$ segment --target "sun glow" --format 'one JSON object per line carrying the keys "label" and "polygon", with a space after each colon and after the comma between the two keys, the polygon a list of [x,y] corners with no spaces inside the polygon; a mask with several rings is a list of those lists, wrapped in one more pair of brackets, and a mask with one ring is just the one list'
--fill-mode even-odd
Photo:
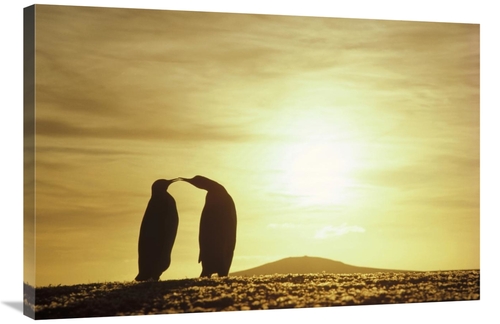
{"label": "sun glow", "polygon": [[[319,205],[324,206],[331,205],[348,204],[353,195],[353,185],[355,185],[354,172],[358,165],[357,143],[352,139],[357,138],[349,125],[351,116],[347,113],[341,115],[329,114],[334,108],[320,105],[309,105],[309,109],[295,110],[296,113],[280,114],[273,123],[278,127],[274,128],[284,140],[274,148],[272,160],[277,170],[278,191],[282,194],[293,197],[294,201],[302,205]],[[297,98],[298,102],[307,102],[306,98]],[[309,98],[312,103],[315,98]]]}
{"label": "sun glow", "polygon": [[353,168],[354,164],[350,148],[345,144],[323,142],[306,142],[286,145],[281,156],[281,182],[283,187],[284,193],[294,196],[302,203],[310,205],[317,205],[344,204],[348,203],[349,197],[349,189],[354,180],[350,178],[350,172]]}

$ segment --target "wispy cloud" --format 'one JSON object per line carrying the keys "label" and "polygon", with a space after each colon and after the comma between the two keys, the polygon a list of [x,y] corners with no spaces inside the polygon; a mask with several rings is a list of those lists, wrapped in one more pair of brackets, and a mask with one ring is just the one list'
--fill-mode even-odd
{"label": "wispy cloud", "polygon": [[361,227],[357,226],[349,226],[345,223],[341,224],[343,225],[337,226],[335,227],[330,225],[322,228],[316,232],[315,236],[313,237],[316,239],[325,239],[329,237],[335,236],[339,236],[344,235],[350,233],[364,233],[365,229]]}
{"label": "wispy cloud", "polygon": [[273,229],[291,229],[299,227],[299,225],[298,224],[288,223],[270,223],[272,224],[268,224],[267,227]]}

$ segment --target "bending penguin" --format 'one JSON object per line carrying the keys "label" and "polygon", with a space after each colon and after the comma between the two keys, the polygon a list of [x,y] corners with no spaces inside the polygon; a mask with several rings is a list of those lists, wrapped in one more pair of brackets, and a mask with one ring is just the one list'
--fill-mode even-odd
{"label": "bending penguin", "polygon": [[141,224],[138,245],[138,260],[139,272],[135,279],[137,281],[147,281],[149,280],[158,281],[162,273],[169,267],[171,260],[171,253],[177,232],[179,219],[175,200],[167,191],[170,184],[180,179],[176,178],[171,180],[159,179],[154,182],[151,189],[151,197],[149,201]]}
{"label": "bending penguin", "polygon": [[183,178],[179,178],[179,180],[185,181],[200,189],[206,190],[207,194],[205,200],[205,204],[201,216],[199,234],[199,242],[200,252],[198,262],[202,263],[202,272],[200,277],[209,277],[216,272],[220,276],[227,276],[232,262],[234,250],[236,242],[236,225],[237,221],[235,205],[232,198],[223,186],[212,180],[199,175],[189,179]]}

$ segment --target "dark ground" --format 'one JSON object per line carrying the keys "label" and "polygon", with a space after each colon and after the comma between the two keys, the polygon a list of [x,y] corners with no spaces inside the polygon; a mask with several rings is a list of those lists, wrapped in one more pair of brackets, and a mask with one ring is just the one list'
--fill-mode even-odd
{"label": "dark ground", "polygon": [[480,270],[468,270],[466,271],[414,272],[393,273],[387,272],[364,274],[295,274],[246,277],[232,276],[224,278],[171,280],[145,283],[127,282],[102,283],[68,286],[53,286],[36,288],[36,306],[33,306],[33,287],[25,285],[25,304],[35,311],[36,319],[42,319],[176,313],[252,310],[380,304],[475,300],[480,299]]}

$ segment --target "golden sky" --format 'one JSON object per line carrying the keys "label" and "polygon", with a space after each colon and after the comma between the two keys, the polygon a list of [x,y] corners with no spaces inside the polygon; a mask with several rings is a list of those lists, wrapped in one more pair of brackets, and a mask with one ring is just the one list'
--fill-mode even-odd
{"label": "golden sky", "polygon": [[[140,224],[150,193],[150,187],[155,179],[204,175],[223,184],[235,200],[238,216],[237,244],[231,271],[238,271],[290,256],[319,256],[361,266],[414,270],[464,269],[479,268],[479,24],[438,23],[143,10],[50,6],[38,6],[36,12],[36,286],[132,280],[137,273],[137,243]],[[169,190],[177,202],[180,224],[170,266],[161,279],[197,277],[201,271],[198,259],[198,226],[205,193],[185,183],[174,183]]]}

